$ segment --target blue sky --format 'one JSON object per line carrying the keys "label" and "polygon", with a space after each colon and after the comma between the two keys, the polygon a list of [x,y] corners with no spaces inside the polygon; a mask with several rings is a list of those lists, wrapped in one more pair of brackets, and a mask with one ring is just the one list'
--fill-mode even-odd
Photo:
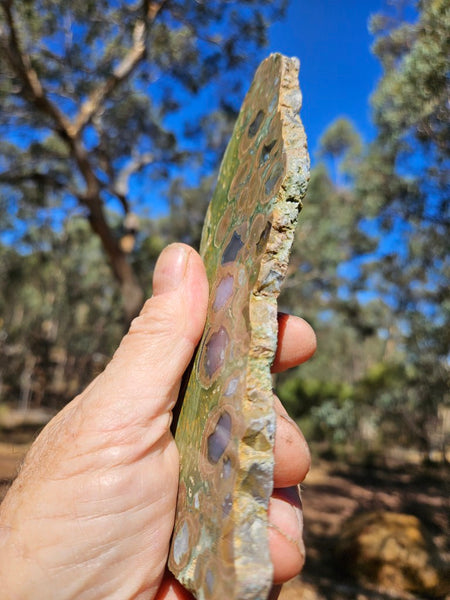
{"label": "blue sky", "polygon": [[386,5],[382,0],[291,0],[285,20],[274,24],[270,31],[270,51],[298,56],[301,62],[300,81],[303,97],[302,119],[308,136],[310,152],[313,160],[319,138],[330,123],[339,115],[348,115],[367,140],[373,133],[370,121],[370,110],[368,99],[381,73],[380,62],[369,52],[373,39],[368,30],[368,21],[371,14],[378,12]]}
{"label": "blue sky", "polygon": [[[264,53],[275,52],[298,56],[301,62],[300,80],[303,96],[302,118],[308,138],[310,154],[313,162],[319,138],[330,124],[340,115],[348,115],[365,138],[369,140],[373,132],[370,122],[369,96],[374,89],[381,72],[378,60],[369,51],[373,40],[368,31],[368,22],[370,15],[386,8],[386,0],[291,0],[285,19],[272,25],[269,34],[269,47]],[[146,202],[150,215],[156,217],[166,212],[167,207],[164,197],[164,182],[155,183],[151,203]],[[198,97],[186,98],[186,106],[192,111],[205,109]],[[142,195],[148,197],[148,180],[144,175],[141,182],[135,181],[135,191],[142,189]],[[175,114],[168,127],[183,127],[179,115]],[[143,200],[138,194],[136,198],[137,203]],[[247,89],[244,83],[242,96]]]}
{"label": "blue sky", "polygon": [[[300,83],[303,95],[303,106],[301,115],[307,135],[310,155],[313,165],[319,139],[330,124],[341,115],[349,116],[365,140],[371,139],[375,132],[371,124],[369,97],[382,73],[380,63],[370,50],[373,38],[368,29],[370,15],[387,9],[386,0],[290,0],[286,16],[283,20],[272,24],[269,31],[269,47],[261,53],[261,58],[272,52],[280,52],[289,56],[296,56],[301,60]],[[205,109],[209,96],[218,90],[207,89],[202,97],[186,97],[186,108],[195,115]],[[176,128],[183,125],[176,113],[168,121],[169,127]],[[250,84],[253,71],[248,72],[249,81],[241,89],[242,99],[235,104],[238,109]],[[165,211],[165,205],[151,207],[152,216],[156,216],[159,210]],[[196,140],[184,139],[188,146],[196,149]],[[196,181],[192,172],[192,184]]]}

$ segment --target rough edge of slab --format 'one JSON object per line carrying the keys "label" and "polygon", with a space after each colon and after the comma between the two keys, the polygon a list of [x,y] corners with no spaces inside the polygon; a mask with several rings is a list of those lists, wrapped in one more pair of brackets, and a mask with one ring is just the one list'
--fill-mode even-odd
{"label": "rough edge of slab", "polygon": [[[277,344],[272,332],[277,331],[277,300],[285,277],[299,213],[309,177],[309,161],[304,130],[299,115],[302,99],[298,84],[299,62],[297,58],[288,58],[281,55],[271,55],[267,60],[279,58],[282,62],[280,89],[280,102],[285,170],[274,204],[272,225],[256,283],[250,297],[250,344],[247,374],[247,395],[242,404],[242,409],[249,426],[247,435],[241,441],[239,450],[240,466],[236,487],[241,490],[237,497],[237,512],[242,514],[242,522],[251,521],[254,529],[244,538],[240,540],[241,546],[235,564],[239,582],[245,582],[245,587],[237,590],[236,597],[242,600],[255,600],[268,597],[272,583],[273,571],[269,555],[268,506],[273,487],[273,449],[276,421],[273,405],[271,366],[275,356]],[[261,464],[263,447],[270,448],[272,460],[266,462],[261,471],[261,477],[266,480],[260,484],[265,497],[261,504],[255,504],[254,498],[242,492],[244,480],[252,470],[255,477],[255,464]],[[265,544],[269,565],[263,577],[261,572],[253,572],[254,562],[247,557],[251,556],[250,546]],[[268,415],[267,406],[272,407],[272,415]],[[252,437],[252,444],[247,443],[246,437]],[[258,517],[255,521],[255,509]],[[244,551],[249,545],[249,552]]]}

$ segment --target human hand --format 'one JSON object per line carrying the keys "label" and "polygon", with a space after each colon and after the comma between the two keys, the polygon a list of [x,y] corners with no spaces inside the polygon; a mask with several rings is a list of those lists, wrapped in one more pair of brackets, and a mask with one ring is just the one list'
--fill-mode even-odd
{"label": "human hand", "polygon": [[[204,326],[208,297],[208,287],[203,264],[198,254],[187,246],[177,244],[168,247],[160,256],[154,273],[154,292],[124,338],[107,368],[45,427],[30,449],[20,473],[0,507],[0,599],[88,600],[113,599],[179,600],[191,597],[165,570],[174,517],[179,469],[178,451],[170,431],[171,411],[176,401],[182,375],[189,363]],[[303,565],[302,526],[298,495],[293,491],[309,470],[309,454],[305,440],[276,398],[277,428],[275,447],[275,489],[269,510],[271,554],[276,582],[282,582],[295,575]],[[315,337],[310,327],[300,319],[284,316],[280,319],[280,343],[274,365],[276,371],[298,364],[311,356],[315,349]]]}

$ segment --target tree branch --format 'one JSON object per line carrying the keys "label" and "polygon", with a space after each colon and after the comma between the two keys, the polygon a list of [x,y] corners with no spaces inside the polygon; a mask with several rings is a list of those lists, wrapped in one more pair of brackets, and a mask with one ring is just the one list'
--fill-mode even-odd
{"label": "tree branch", "polygon": [[24,172],[20,173],[16,172],[0,173],[0,184],[15,185],[28,182],[32,182],[38,185],[50,186],[56,189],[62,189],[67,187],[65,182],[58,181],[51,175],[47,173],[42,173],[38,171],[32,171],[28,172]]}
{"label": "tree branch", "polygon": [[143,0],[143,18],[137,21],[134,32],[134,42],[132,48],[107,81],[97,89],[83,105],[77,118],[72,123],[48,97],[26,51],[22,48],[12,10],[12,0],[1,0],[7,27],[0,29],[0,44],[14,73],[20,81],[22,86],[21,92],[25,99],[40,112],[48,116],[54,124],[54,130],[68,146],[71,154],[84,180],[86,187],[84,191],[76,194],[78,199],[89,211],[88,218],[93,231],[100,237],[104,249],[109,258],[114,273],[121,286],[127,320],[131,320],[138,312],[142,299],[142,291],[134,275],[132,268],[120,247],[106,219],[101,196],[103,185],[97,177],[87,149],[84,145],[81,134],[83,128],[94,116],[104,101],[120,83],[130,76],[138,64],[145,56],[148,29],[167,0]]}
{"label": "tree branch", "polygon": [[75,119],[71,128],[71,133],[75,136],[79,134],[83,129],[93,118],[105,101],[122,82],[130,76],[145,57],[147,48],[146,44],[146,40],[149,29],[159,13],[168,0],[151,1],[147,0],[143,2],[143,18],[138,20],[135,25],[133,33],[133,45],[126,55],[113,71],[109,78],[95,89],[85,101],[82,105]]}
{"label": "tree branch", "polygon": [[32,67],[30,58],[22,48],[17,31],[11,9],[12,1],[3,1],[2,6],[8,26],[8,32],[1,32],[0,37],[0,41],[10,64],[13,70],[21,81],[23,86],[26,97],[40,110],[52,118],[56,124],[61,135],[67,136],[70,122],[67,118],[48,98],[41,84],[36,72]]}
{"label": "tree branch", "polygon": [[128,195],[130,177],[135,173],[139,172],[142,168],[154,161],[154,155],[150,152],[143,153],[145,154],[132,157],[119,172],[112,186],[111,190],[121,202],[126,212],[129,210],[128,204],[125,197]]}

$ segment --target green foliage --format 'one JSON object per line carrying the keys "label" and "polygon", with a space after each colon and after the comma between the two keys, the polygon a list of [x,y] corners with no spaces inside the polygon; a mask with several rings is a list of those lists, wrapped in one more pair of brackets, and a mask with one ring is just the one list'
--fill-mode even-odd
{"label": "green foliage", "polygon": [[[8,1],[18,45],[15,52],[7,10],[0,14],[0,131],[0,220],[7,235],[0,246],[0,395],[8,403],[61,406],[105,364],[124,330],[119,302],[128,281],[151,294],[151,275],[158,253],[170,241],[179,240],[198,245],[205,210],[213,189],[215,168],[227,142],[242,95],[241,85],[255,68],[271,20],[280,16],[285,2],[193,2],[189,0],[133,3],[111,2],[56,3]],[[298,229],[281,306],[308,319],[318,336],[318,355],[298,369],[278,376],[281,396],[310,439],[357,443],[379,450],[391,443],[443,449],[446,443],[444,424],[448,410],[450,325],[448,238],[449,138],[449,53],[450,3],[446,0],[396,2],[370,22],[375,39],[373,49],[384,71],[372,98],[376,138],[367,146],[347,118],[341,117],[324,133]],[[133,212],[140,216],[138,231],[128,232],[124,219]],[[416,17],[407,22],[400,17],[402,5],[416,9]],[[143,299],[139,293],[129,305],[129,317]],[[131,236],[132,253],[122,251],[121,242]],[[223,89],[231,90],[232,104],[223,102]],[[41,85],[43,94],[31,85],[33,72]],[[169,214],[150,219],[164,204]],[[118,282],[112,280],[105,252]]]}
{"label": "green foliage", "polygon": [[[143,157],[149,152],[153,155],[141,165],[148,177],[162,165],[174,165],[184,158],[183,128],[201,121],[205,114],[180,113],[180,107],[198,103],[197,95],[204,88],[211,89],[208,109],[220,106],[220,88],[229,81],[238,97],[241,84],[256,65],[259,50],[266,42],[266,29],[270,20],[282,14],[284,2],[260,2],[245,0],[238,11],[232,4],[215,1],[206,3],[185,1],[129,3],[90,2],[79,5],[42,1],[36,3],[12,2],[10,13],[3,12],[2,41],[8,50],[0,56],[0,92],[3,106],[0,123],[6,135],[15,129],[21,137],[8,136],[14,143],[2,147],[3,166],[2,181],[21,191],[17,177],[28,179],[35,173],[45,175],[48,189],[62,189],[79,200],[83,193],[84,175],[68,140],[72,134],[84,147],[102,185],[102,201],[108,203],[114,195],[121,200],[121,190],[117,187],[125,162],[135,160],[136,174],[138,169],[136,156]],[[39,100],[22,70],[31,68],[42,86],[45,102]],[[22,56],[10,57],[11,37],[15,33]],[[180,122],[175,131],[169,129],[164,120],[174,112]],[[127,202],[133,202],[132,191],[128,190]],[[23,160],[17,164],[13,148]],[[145,54],[139,55],[140,43],[145,49]],[[134,64],[134,52],[140,56]],[[12,173],[17,176],[11,183]],[[146,36],[140,38],[141,29]]]}
{"label": "green foliage", "polygon": [[[196,2],[189,0],[144,0],[133,3],[104,1],[75,3],[14,1],[0,4],[0,191],[2,295],[1,300],[3,397],[12,402],[63,402],[92,376],[92,357],[107,357],[122,332],[118,306],[121,298],[127,323],[142,306],[143,290],[149,295],[152,270],[159,251],[174,238],[196,243],[211,189],[213,175],[245,87],[259,60],[270,22],[283,14],[286,1]],[[55,372],[67,378],[67,385],[53,393]],[[158,213],[168,205],[170,216],[150,221],[145,215]],[[223,89],[231,90],[232,105],[223,104]],[[52,363],[51,354],[66,357],[58,367]]]}
{"label": "green foliage", "polygon": [[61,233],[47,232],[45,249],[39,247],[29,254],[21,254],[9,246],[0,245],[0,279],[3,283],[0,298],[0,349],[1,397],[15,406],[25,408],[31,403],[38,405],[42,403],[55,407],[62,406],[103,367],[117,344],[123,331],[117,286],[111,282],[108,266],[101,260],[101,248],[98,240],[92,236],[84,219],[77,218],[68,222]]}
{"label": "green foliage", "polygon": [[432,0],[417,3],[419,17],[416,23],[402,23],[390,28],[381,27],[379,21],[372,22],[372,29],[378,36],[373,48],[374,53],[380,58],[384,68],[384,75],[372,99],[375,112],[375,119],[381,136],[385,138],[386,143],[398,144],[410,133],[422,144],[436,146],[436,156],[448,157],[449,143],[449,112],[448,101],[449,85],[448,76],[450,45],[448,34],[450,23],[450,6],[447,0]]}
{"label": "green foliage", "polygon": [[367,265],[366,273],[392,308],[398,331],[397,339],[405,360],[404,388],[391,391],[393,405],[401,406],[405,425],[426,445],[430,439],[430,431],[444,427],[439,411],[448,400],[449,379],[448,360],[449,336],[449,315],[447,299],[450,274],[448,262],[449,217],[448,204],[450,146],[449,79],[450,44],[448,34],[450,23],[450,3],[446,0],[414,3],[418,12],[416,22],[406,23],[377,19],[371,24],[378,36],[373,49],[382,62],[384,74],[372,98],[378,135],[369,148],[356,182],[357,193],[377,205],[379,223],[386,233],[394,229],[398,242],[394,248],[380,240],[379,253],[383,258],[374,265]]}
{"label": "green foliage", "polygon": [[[377,240],[365,232],[363,225],[370,210],[366,202],[355,194],[353,188],[353,176],[362,152],[362,141],[350,122],[341,118],[324,133],[319,153],[328,163],[319,163],[312,171],[310,184],[294,246],[291,264],[293,269],[281,298],[285,306],[308,320],[315,328],[318,341],[318,353],[311,361],[292,372],[279,377],[281,398],[294,418],[298,420],[310,439],[323,440],[339,444],[348,439],[368,444],[372,442],[360,431],[363,417],[368,417],[368,408],[376,403],[373,394],[363,395],[363,383],[367,375],[380,361],[392,360],[399,350],[386,347],[385,331],[392,327],[390,308],[373,294],[363,301],[360,293],[368,293],[363,275],[365,263],[376,248]],[[376,413],[370,415],[372,432],[376,418]],[[335,180],[330,176],[329,169],[335,172]]]}
{"label": "green foliage", "polygon": [[338,184],[340,183],[340,175],[350,174],[354,171],[362,152],[362,139],[352,123],[346,117],[339,117],[331,124],[322,136],[319,142],[319,157],[330,159],[334,167],[334,176]]}
{"label": "green foliage", "polygon": [[[269,23],[283,14],[286,0],[267,1],[245,0],[238,4],[214,0],[206,3],[187,0],[143,0],[136,3],[114,2],[55,3],[43,0],[34,3],[14,1],[0,4],[0,126],[3,140],[0,144],[0,187],[10,222],[18,234],[36,225],[45,209],[51,219],[56,209],[63,219],[81,211],[88,219],[94,234],[98,235],[121,291],[126,319],[134,317],[142,302],[141,286],[111,222],[111,215],[120,211],[125,221],[129,211],[139,215],[152,202],[158,212],[166,203],[171,178],[177,175],[197,184],[203,176],[209,176],[220,158],[220,146],[210,146],[207,162],[198,160],[198,153],[207,143],[209,135],[203,128],[206,112],[223,112],[221,89],[232,90],[237,109],[242,96],[241,87],[256,67]],[[189,132],[197,131],[195,153]],[[148,181],[154,182],[156,193],[148,194]]]}
{"label": "green foliage", "polygon": [[322,136],[320,142],[320,154],[325,156],[328,155],[339,158],[350,151],[357,152],[361,152],[361,140],[353,125],[344,117],[340,117],[330,125],[330,126]]}
{"label": "green foliage", "polygon": [[329,401],[335,402],[337,406],[341,405],[347,400],[351,398],[353,394],[352,386],[345,382],[310,378],[304,379],[300,376],[288,378],[280,387],[279,390],[280,397],[289,409],[292,415],[296,418],[300,418],[308,414],[311,410],[320,406]]}
{"label": "green foliage", "polygon": [[409,2],[419,10],[416,23],[405,23],[375,18],[372,22],[372,29],[377,35],[373,50],[380,59],[384,69],[383,76],[372,98],[375,123],[378,129],[378,135],[371,148],[357,185],[365,197],[375,196],[379,208],[387,218],[386,223],[396,214],[418,223],[429,221],[439,227],[443,234],[447,235],[449,226],[448,203],[450,145],[449,72],[450,43],[448,33],[450,26],[450,6],[447,0],[435,0],[421,3]]}
{"label": "green foliage", "polygon": [[163,229],[168,239],[172,241],[181,241],[189,244],[199,249],[202,230],[205,216],[208,205],[211,198],[216,180],[215,176],[209,176],[202,179],[199,185],[190,187],[185,185],[181,179],[175,179],[172,183],[169,192],[169,203],[170,209],[168,217],[163,221]]}
{"label": "green foliage", "polygon": [[[448,294],[450,275],[448,257],[449,121],[449,47],[450,3],[444,0],[408,4],[418,10],[415,22],[405,22],[389,14],[375,15],[370,26],[377,37],[373,49],[385,70],[372,99],[377,135],[373,142],[364,148],[350,122],[340,117],[322,136],[319,156],[326,161],[314,169],[295,248],[294,263],[297,269],[282,299],[315,326],[318,338],[318,356],[292,374],[281,377],[281,394],[296,417],[316,439],[355,440],[370,446],[394,443],[417,446],[424,450],[446,448],[445,414],[448,409],[450,328]],[[405,3],[392,3],[400,11]]]}

